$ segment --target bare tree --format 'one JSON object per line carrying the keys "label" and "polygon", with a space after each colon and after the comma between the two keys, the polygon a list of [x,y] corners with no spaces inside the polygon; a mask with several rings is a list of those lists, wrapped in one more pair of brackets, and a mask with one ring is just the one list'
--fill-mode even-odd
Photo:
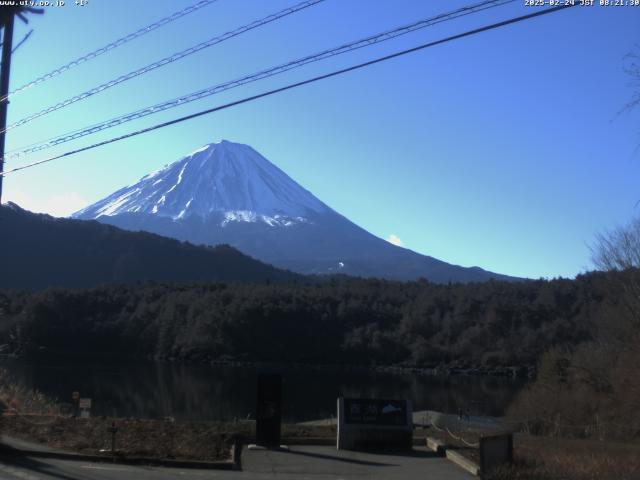
{"label": "bare tree", "polygon": [[627,224],[597,235],[595,243],[591,248],[592,254],[592,260],[597,269],[606,271],[615,270],[623,271],[634,268],[640,268],[640,217],[633,219]]}
{"label": "bare tree", "polygon": [[640,325],[640,276],[637,271],[640,267],[640,217],[636,217],[626,224],[606,232],[597,235],[594,243],[591,248],[593,264],[600,270],[609,271],[618,271],[619,275],[611,276],[614,280],[613,287],[619,289],[624,296],[623,302],[629,313],[630,324],[634,329],[633,333],[637,335]]}
{"label": "bare tree", "polygon": [[622,111],[624,112],[632,110],[640,105],[640,45],[636,45],[635,50],[625,56],[625,63],[624,70],[629,76],[631,80],[629,86],[633,89],[632,98],[625,106]]}
{"label": "bare tree", "polygon": [[[598,269],[611,272],[611,288],[615,290],[622,310],[614,308],[610,315],[605,311],[597,325],[594,346],[603,346],[607,357],[615,359],[612,365],[607,365],[606,375],[615,391],[614,397],[621,413],[640,430],[640,353],[638,346],[640,339],[640,217],[636,217],[626,224],[604,233],[598,234],[592,248],[592,261]],[[582,361],[596,370],[598,365],[584,357]]]}

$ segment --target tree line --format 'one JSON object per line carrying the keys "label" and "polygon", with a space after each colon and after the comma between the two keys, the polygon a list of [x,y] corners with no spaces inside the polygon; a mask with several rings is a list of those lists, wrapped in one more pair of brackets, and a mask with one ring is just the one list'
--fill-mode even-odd
{"label": "tree line", "polygon": [[423,280],[405,283],[372,279],[332,278],[322,282],[275,284],[268,283],[252,284],[217,283],[175,284],[150,282],[83,289],[54,288],[39,292],[0,291],[0,343],[4,352],[29,355],[69,355],[84,356],[105,355],[147,357],[185,362],[237,361],[242,362],[283,362],[360,365],[396,365],[435,368],[443,367],[464,369],[535,365],[544,352],[556,347],[574,346],[593,339],[600,318],[615,317],[623,307],[612,277],[639,276],[636,269],[623,272],[594,272],[578,276],[575,280],[560,279],[517,282],[492,281],[481,283],[438,285]]}

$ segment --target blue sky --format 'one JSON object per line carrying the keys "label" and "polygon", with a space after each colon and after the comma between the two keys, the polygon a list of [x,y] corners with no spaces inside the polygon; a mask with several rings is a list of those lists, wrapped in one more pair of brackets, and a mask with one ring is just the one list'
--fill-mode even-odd
{"label": "blue sky", "polygon": [[[8,176],[3,201],[13,201],[31,210],[65,216],[207,143],[223,138],[251,145],[331,207],[379,237],[399,239],[405,247],[457,264],[525,277],[572,277],[590,267],[588,246],[595,233],[624,222],[638,214],[640,159],[640,112],[617,114],[632,97],[631,79],[624,73],[625,56],[640,44],[640,7],[578,7],[429,49],[414,54]],[[8,132],[8,150],[334,46],[469,4],[463,1],[373,0],[328,0],[318,5],[194,55]],[[9,123],[52,104],[177,51],[296,3],[279,0],[222,0],[10,99]],[[11,83],[13,89],[70,60],[186,6],[196,0],[91,0],[82,8],[67,0],[67,7],[48,7],[44,15],[16,25],[16,42],[33,27],[32,37],[14,54]],[[432,27],[400,38],[230,91],[6,164],[6,169],[122,133],[502,19],[534,11],[520,2]]]}

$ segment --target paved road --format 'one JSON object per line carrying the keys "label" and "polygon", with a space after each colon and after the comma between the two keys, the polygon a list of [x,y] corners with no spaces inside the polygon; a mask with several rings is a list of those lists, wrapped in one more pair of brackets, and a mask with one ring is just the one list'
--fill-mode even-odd
{"label": "paved road", "polygon": [[59,460],[39,458],[21,458],[9,459],[5,458],[0,460],[0,479],[5,480],[106,480],[110,479],[125,480],[150,480],[154,479],[163,480],[186,478],[203,479],[234,479],[234,477],[220,476],[217,471],[212,471],[184,469],[175,469],[108,464],[109,463],[93,463],[70,460]]}
{"label": "paved road", "polygon": [[428,478],[442,480],[469,480],[473,477],[445,459],[438,457],[424,449],[417,449],[408,455],[387,455],[337,451],[333,447],[317,446],[296,446],[287,451],[250,451],[245,448],[242,455],[242,471],[201,470],[130,466],[105,463],[92,463],[80,461],[37,458],[0,458],[0,480],[149,480],[153,479],[164,480],[185,478],[227,480],[303,479],[324,480],[374,479],[379,480],[392,479],[403,480]]}
{"label": "paved road", "polygon": [[475,478],[444,458],[438,456],[424,448],[415,448],[410,454],[378,454],[343,451],[337,451],[334,447],[316,446],[294,446],[288,451],[243,451],[242,460],[243,470],[249,474],[244,478],[267,479],[281,479],[348,480],[355,479],[398,480],[411,479],[468,480]]}

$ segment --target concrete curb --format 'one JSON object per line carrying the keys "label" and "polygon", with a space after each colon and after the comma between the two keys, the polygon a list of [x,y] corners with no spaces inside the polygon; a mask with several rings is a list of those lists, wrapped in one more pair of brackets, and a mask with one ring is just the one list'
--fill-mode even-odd
{"label": "concrete curb", "polygon": [[426,437],[426,446],[433,451],[442,456],[446,456],[446,447],[445,443],[437,439],[430,437]]}
{"label": "concrete curb", "polygon": [[473,475],[476,476],[481,476],[481,471],[480,466],[462,455],[455,450],[447,447],[446,443],[441,440],[431,437],[427,437],[426,440],[427,447],[438,454],[446,457],[450,461],[454,463]]}
{"label": "concrete curb", "polygon": [[161,466],[171,468],[204,469],[209,469],[232,470],[236,468],[236,449],[234,444],[231,451],[232,456],[231,460],[215,462],[184,460],[163,459],[144,457],[133,457],[94,455],[74,453],[31,450],[11,448],[5,445],[0,445],[0,454],[2,455],[31,457],[90,462],[156,466]]}
{"label": "concrete curb", "polygon": [[480,467],[474,462],[468,459],[459,453],[454,450],[446,449],[446,458],[452,462],[456,464],[468,472],[475,476],[480,476]]}

